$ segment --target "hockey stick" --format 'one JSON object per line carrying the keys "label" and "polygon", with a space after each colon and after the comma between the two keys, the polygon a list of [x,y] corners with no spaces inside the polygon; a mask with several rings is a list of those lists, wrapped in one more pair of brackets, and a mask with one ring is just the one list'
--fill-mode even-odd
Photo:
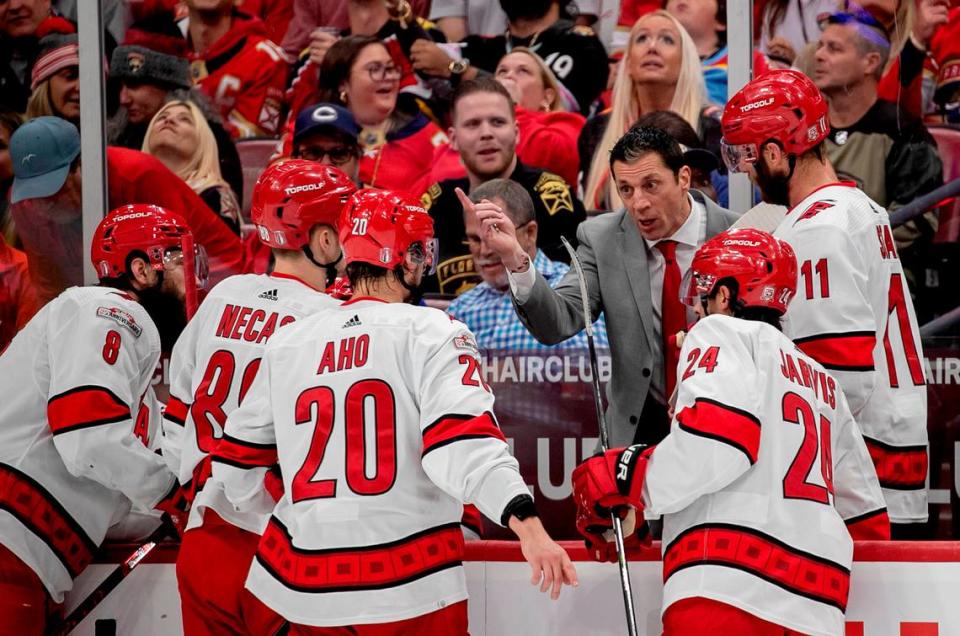
{"label": "hockey stick", "polygon": [[[590,315],[585,277],[577,253],[562,235],[561,240],[569,255],[578,275],[585,328],[588,344],[592,376],[592,384],[599,431],[601,450],[606,451],[610,448],[604,411],[601,398],[597,356],[593,334],[592,320]],[[629,636],[637,636],[638,631],[630,581],[621,518],[615,513],[611,513],[618,559],[618,564],[627,622]]]}
{"label": "hockey stick", "polygon": [[103,599],[113,591],[162,540],[168,536],[176,536],[177,532],[168,516],[164,513],[160,526],[149,535],[145,542],[111,572],[65,619],[50,626],[47,631],[48,635],[64,636],[68,634],[88,616],[99,604]]}

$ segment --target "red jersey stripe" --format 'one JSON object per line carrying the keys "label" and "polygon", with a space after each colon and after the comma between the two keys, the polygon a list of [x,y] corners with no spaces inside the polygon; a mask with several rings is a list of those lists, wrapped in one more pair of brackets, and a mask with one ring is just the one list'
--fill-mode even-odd
{"label": "red jersey stripe", "polygon": [[74,579],[77,577],[92,560],[97,546],[80,525],[47,490],[27,475],[8,465],[0,464],[0,508],[9,512],[31,532],[45,543]]}
{"label": "red jersey stripe", "polygon": [[866,513],[853,518],[844,520],[847,526],[848,531],[854,541],[869,540],[880,540],[889,541],[891,537],[891,529],[890,522],[886,508],[881,509]]}
{"label": "red jersey stripe", "polygon": [[704,524],[687,529],[665,548],[663,576],[664,582],[681,569],[705,565],[735,568],[758,577],[789,592],[845,611],[849,590],[849,569],[817,556],[800,551],[770,536],[753,529],[729,524]]}
{"label": "red jersey stripe", "polygon": [[827,369],[845,371],[872,371],[875,367],[873,356],[873,352],[876,342],[876,336],[874,332],[848,332],[850,333],[824,334],[795,339],[795,343],[802,351],[816,360]]}
{"label": "red jersey stripe", "polygon": [[295,546],[287,529],[280,520],[272,516],[260,542],[256,557],[258,562],[276,579],[288,588],[304,592],[317,593],[379,589],[399,586],[440,571],[461,565],[464,552],[464,539],[459,524],[455,523],[434,527],[396,541],[379,545],[318,550],[306,550]]}
{"label": "red jersey stripe", "polygon": [[438,448],[457,441],[487,437],[506,441],[492,413],[486,412],[478,416],[460,415],[447,415],[426,427],[423,431],[423,444],[422,457]]}
{"label": "red jersey stripe", "polygon": [[241,468],[266,467],[272,467],[278,460],[276,444],[256,444],[225,435],[211,454],[212,460]]}
{"label": "red jersey stripe", "polygon": [[750,413],[706,398],[698,398],[693,407],[684,408],[677,416],[680,428],[692,434],[716,440],[732,446],[745,454],[751,465],[756,463],[759,450],[761,427],[759,420]]}
{"label": "red jersey stripe", "polygon": [[896,490],[917,490],[924,489],[928,470],[928,457],[926,445],[900,446],[894,446],[864,437],[868,451],[874,464],[881,487]]}
{"label": "red jersey stripe", "polygon": [[177,398],[171,395],[162,415],[166,419],[182,426],[184,425],[189,410],[189,406]]}
{"label": "red jersey stripe", "polygon": [[132,419],[130,407],[123,400],[106,388],[97,386],[80,386],[50,398],[48,402],[47,411],[49,425],[54,435],[89,427]]}

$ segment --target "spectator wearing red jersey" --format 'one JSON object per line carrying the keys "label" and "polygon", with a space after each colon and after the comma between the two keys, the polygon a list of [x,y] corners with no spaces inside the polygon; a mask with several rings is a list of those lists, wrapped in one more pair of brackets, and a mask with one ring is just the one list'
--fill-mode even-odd
{"label": "spectator wearing red jersey", "polygon": [[366,186],[407,192],[418,196],[428,185],[435,148],[448,141],[447,135],[420,111],[412,95],[399,93],[401,73],[384,43],[372,36],[350,36],[337,41],[326,54],[320,69],[319,101],[341,105],[348,109],[361,129],[359,139],[363,151],[359,171],[360,181]]}
{"label": "spectator wearing red jersey", "polygon": [[0,354],[4,350],[14,336],[29,320],[39,308],[36,293],[30,279],[27,258],[23,252],[9,246],[0,234]]}
{"label": "spectator wearing red jersey", "polygon": [[194,81],[216,106],[234,138],[277,135],[279,127],[279,121],[289,69],[286,58],[282,50],[268,38],[266,28],[262,21],[237,11],[234,6],[234,0],[186,0],[189,13],[186,19],[186,32]]}
{"label": "spectator wearing red jersey", "polygon": [[[68,287],[82,284],[84,259],[82,239],[80,150],[79,132],[72,124],[56,117],[42,117],[25,123],[12,135],[10,149],[14,170],[14,180],[11,192],[11,211],[26,253],[40,303],[44,304]],[[147,201],[180,214],[190,225],[197,243],[205,248],[210,258],[211,284],[243,270],[244,260],[240,240],[220,218],[181,180],[156,159],[142,152],[110,146],[107,150],[108,196],[107,209],[115,209],[123,205]]]}
{"label": "spectator wearing red jersey", "polygon": [[267,26],[267,35],[275,44],[281,44],[290,24],[293,14],[294,0],[240,0],[238,4],[238,10],[246,14],[260,19]]}

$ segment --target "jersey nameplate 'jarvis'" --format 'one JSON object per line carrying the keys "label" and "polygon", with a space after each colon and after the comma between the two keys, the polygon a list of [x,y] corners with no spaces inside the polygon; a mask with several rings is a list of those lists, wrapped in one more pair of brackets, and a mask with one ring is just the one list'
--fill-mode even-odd
{"label": "jersey nameplate 'jarvis'", "polygon": [[820,636],[842,634],[848,594],[853,545],[850,533],[866,526],[888,528],[881,492],[865,443],[834,377],[769,324],[713,314],[697,322],[683,342],[678,370],[678,398],[671,433],[654,448],[646,469],[642,495],[647,519],[663,516],[664,610],[682,598],[711,597],[798,632]]}
{"label": "jersey nameplate 'jarvis'", "polygon": [[790,211],[773,234],[794,248],[800,271],[797,295],[789,306],[783,320],[784,333],[833,374],[840,383],[870,450],[893,522],[921,522],[927,520],[927,404],[922,347],[916,318],[886,211],[850,183],[838,183],[816,190]]}
{"label": "jersey nameplate 'jarvis'", "polygon": [[[182,484],[189,484],[194,478],[205,481],[207,467],[206,458],[223,436],[223,428],[229,414],[235,410],[245,397],[257,372],[266,342],[282,327],[313,313],[338,306],[338,302],[296,278],[274,275],[241,275],[228,278],[213,289],[176,343],[170,362],[170,400],[164,415],[164,456]],[[237,515],[232,506],[222,501],[222,493],[215,483],[207,482],[192,507],[188,527],[202,526],[204,508],[211,507],[223,518],[250,532],[261,532],[269,509],[246,516]]]}

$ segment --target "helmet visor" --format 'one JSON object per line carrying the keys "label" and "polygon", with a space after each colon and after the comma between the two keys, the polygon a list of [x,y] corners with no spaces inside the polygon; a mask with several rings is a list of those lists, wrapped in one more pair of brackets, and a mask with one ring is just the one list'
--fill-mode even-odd
{"label": "helmet visor", "polygon": [[[204,289],[208,280],[209,268],[207,254],[203,246],[196,244],[193,248],[194,259],[193,257],[194,280],[196,281],[196,289]],[[164,252],[163,261],[164,268],[172,269],[181,266],[186,266],[186,262],[183,249],[170,248]],[[189,273],[184,271],[184,280],[189,282]]]}
{"label": "helmet visor", "polygon": [[433,275],[436,271],[437,262],[439,258],[439,246],[437,238],[431,238],[422,243],[418,242],[411,244],[408,251],[415,261],[425,263],[425,275]]}
{"label": "helmet visor", "polygon": [[697,272],[691,267],[685,274],[680,286],[680,301],[685,305],[691,307],[696,307],[700,305],[703,298],[711,292],[716,282],[716,276],[709,274],[704,274]]}
{"label": "helmet visor", "polygon": [[739,173],[746,172],[749,164],[755,163],[758,159],[759,155],[757,145],[752,143],[746,144],[728,144],[723,140],[721,140],[721,153],[725,164],[731,173]]}

